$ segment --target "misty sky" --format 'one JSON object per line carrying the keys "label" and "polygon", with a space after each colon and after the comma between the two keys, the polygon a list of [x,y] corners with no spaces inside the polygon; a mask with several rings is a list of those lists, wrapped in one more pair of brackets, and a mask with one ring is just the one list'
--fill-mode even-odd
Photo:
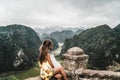
{"label": "misty sky", "polygon": [[32,27],[42,27],[55,26],[74,27],[81,27],[79,26],[86,27],[93,27],[104,24],[108,24],[109,26],[113,27],[119,24],[120,22],[120,0],[0,0],[0,26],[3,26],[11,24],[19,24],[26,25]]}

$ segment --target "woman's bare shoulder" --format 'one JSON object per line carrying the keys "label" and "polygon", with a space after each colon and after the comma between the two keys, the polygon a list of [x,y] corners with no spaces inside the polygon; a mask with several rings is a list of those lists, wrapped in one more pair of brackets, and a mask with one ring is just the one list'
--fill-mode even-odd
{"label": "woman's bare shoulder", "polygon": [[42,44],[39,49],[40,51],[42,48]]}
{"label": "woman's bare shoulder", "polygon": [[46,56],[48,61],[50,61],[50,54],[48,52]]}

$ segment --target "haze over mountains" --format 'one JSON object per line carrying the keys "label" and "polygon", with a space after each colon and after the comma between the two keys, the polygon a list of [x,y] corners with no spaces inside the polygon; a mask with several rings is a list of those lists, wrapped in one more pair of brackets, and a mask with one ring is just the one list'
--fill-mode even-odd
{"label": "haze over mountains", "polygon": [[54,38],[57,42],[59,42],[63,43],[65,40],[65,39],[73,37],[73,36],[78,34],[82,32],[82,31],[86,29],[84,27],[76,28],[77,27],[73,28],[66,28],[58,26],[51,26],[53,27],[42,28],[44,29],[38,28],[34,28],[34,29],[37,33],[42,41],[48,37],[50,38]]}
{"label": "haze over mountains", "polygon": [[40,28],[33,28],[35,31],[39,33],[40,32],[41,33],[45,33],[50,34],[52,32],[58,31],[69,30],[73,30],[71,31],[75,32],[79,29],[87,29],[84,27],[78,27],[80,28],[76,27],[74,27],[68,28],[70,27],[57,26],[48,26],[50,27]]}

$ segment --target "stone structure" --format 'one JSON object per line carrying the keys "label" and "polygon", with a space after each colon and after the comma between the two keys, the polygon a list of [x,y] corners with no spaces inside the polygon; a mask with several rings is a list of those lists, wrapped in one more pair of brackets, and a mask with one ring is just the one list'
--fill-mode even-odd
{"label": "stone structure", "polygon": [[74,47],[70,49],[64,54],[63,53],[64,61],[64,65],[63,65],[65,69],[70,71],[78,69],[85,69],[86,67],[86,66],[88,59],[88,55],[84,54],[83,50],[78,47]]}
{"label": "stone structure", "polygon": [[64,67],[66,72],[69,79],[70,80],[120,80],[120,72],[107,71],[103,70],[97,71],[99,70],[91,70],[86,68],[86,66],[89,56],[85,54],[84,54],[83,50],[78,47],[72,47],[74,48],[70,48],[66,53],[62,55],[64,58],[64,63],[63,67]]}

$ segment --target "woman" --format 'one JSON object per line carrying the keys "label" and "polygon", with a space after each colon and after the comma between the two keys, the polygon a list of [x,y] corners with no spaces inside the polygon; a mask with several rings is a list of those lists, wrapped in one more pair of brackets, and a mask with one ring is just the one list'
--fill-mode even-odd
{"label": "woman", "polygon": [[64,79],[64,80],[68,80],[66,76],[66,73],[65,73],[63,68],[61,67],[54,67],[54,66],[50,58],[50,56],[49,51],[52,50],[53,46],[53,44],[51,40],[47,39],[48,40],[45,40],[40,48],[40,54],[38,58],[38,60],[40,68],[40,77],[44,80],[48,80],[52,77],[54,77],[60,80],[61,80],[62,76]]}

